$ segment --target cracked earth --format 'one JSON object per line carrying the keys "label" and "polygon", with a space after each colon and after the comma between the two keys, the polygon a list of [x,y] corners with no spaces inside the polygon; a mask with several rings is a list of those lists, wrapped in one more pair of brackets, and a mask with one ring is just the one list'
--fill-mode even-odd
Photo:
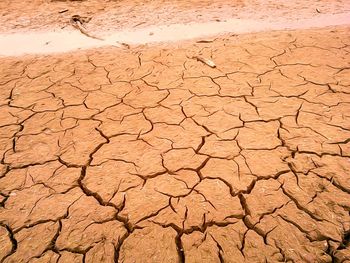
{"label": "cracked earth", "polygon": [[[0,262],[326,262],[350,262],[350,40],[348,26],[325,29],[275,32],[229,36],[204,43],[163,44],[151,47],[141,46],[129,49],[107,48],[65,54],[41,56],[30,55],[19,58],[2,58],[0,68]],[[213,69],[191,58],[198,54],[214,61],[218,67]]]}

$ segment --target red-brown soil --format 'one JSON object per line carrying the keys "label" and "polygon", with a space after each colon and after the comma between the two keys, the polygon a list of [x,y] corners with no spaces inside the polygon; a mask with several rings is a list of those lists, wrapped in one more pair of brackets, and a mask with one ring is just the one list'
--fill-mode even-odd
{"label": "red-brown soil", "polygon": [[[277,31],[218,38],[208,43],[185,42],[123,48],[104,48],[61,54],[1,58],[0,77],[0,262],[269,262],[349,262],[350,196],[350,27],[333,27],[294,31]],[[217,68],[212,68],[191,57],[200,56],[213,60]]]}

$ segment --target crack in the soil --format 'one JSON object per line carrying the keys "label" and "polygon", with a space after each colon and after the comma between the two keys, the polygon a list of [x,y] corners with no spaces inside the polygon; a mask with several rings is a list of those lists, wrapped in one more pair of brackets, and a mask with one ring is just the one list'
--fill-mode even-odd
{"label": "crack in the soil", "polygon": [[[311,243],[317,241],[327,241],[328,247],[324,252],[337,262],[334,253],[349,248],[350,232],[340,228],[336,223],[312,212],[282,182],[279,189],[289,200],[269,211],[262,212],[257,221],[252,221],[253,208],[248,206],[246,198],[254,193],[259,181],[278,180],[289,172],[295,177],[296,187],[302,188],[301,172],[296,168],[297,156],[305,154],[320,157],[348,158],[349,128],[347,124],[348,117],[344,110],[349,104],[347,97],[350,93],[346,90],[349,86],[341,80],[350,68],[336,59],[344,60],[349,46],[341,39],[342,46],[336,48],[321,44],[313,45],[304,45],[301,38],[291,35],[285,43],[278,47],[265,43],[240,48],[241,57],[232,59],[235,68],[221,69],[219,48],[198,47],[199,54],[205,54],[218,62],[215,70],[200,68],[184,55],[174,72],[172,66],[175,58],[165,49],[149,58],[144,50],[131,53],[133,60],[124,72],[120,72],[111,64],[104,65],[95,54],[87,54],[82,63],[89,69],[85,72],[77,68],[60,69],[57,65],[48,65],[33,73],[32,66],[44,62],[37,57],[27,64],[17,64],[23,69],[10,79],[6,76],[0,84],[5,94],[0,104],[8,113],[0,128],[13,133],[4,137],[5,146],[0,155],[0,180],[6,182],[10,181],[10,171],[17,172],[56,161],[66,168],[80,168],[80,177],[59,195],[67,195],[78,186],[85,196],[92,196],[100,206],[112,207],[116,212],[112,217],[89,224],[100,224],[114,220],[122,223],[127,232],[114,245],[114,262],[119,262],[124,243],[134,230],[142,228],[141,224],[147,222],[174,229],[177,234],[175,238],[178,262],[186,262],[185,253],[181,239],[183,235],[198,231],[207,235],[207,228],[212,226],[223,227],[233,224],[230,219],[242,221],[247,229],[242,237],[240,251],[245,258],[246,236],[250,229],[263,239],[265,245],[274,246],[282,256],[283,261],[297,261],[288,257],[283,245],[269,243],[268,236],[276,227],[264,230],[263,219],[272,218],[290,224]],[[134,167],[138,172],[129,174],[141,179],[141,191],[157,176],[179,174],[175,179],[188,189],[185,193],[177,194],[155,188],[154,191],[168,198],[167,205],[152,210],[132,224],[124,213],[128,201],[125,194],[118,206],[112,201],[121,190],[121,180],[106,201],[103,190],[93,191],[91,186],[86,184],[87,171],[90,167],[99,168],[109,161],[117,161]],[[219,206],[196,187],[204,181],[222,183],[228,188],[229,196],[238,198],[244,214],[226,214],[223,221],[210,219],[205,212],[197,226],[185,227],[192,212],[191,204],[186,204],[180,227],[173,222],[159,223],[154,219],[167,209],[178,215],[178,208],[172,203],[195,193],[216,212],[221,212]],[[152,149],[157,149],[161,160],[160,168],[147,176],[139,172],[144,165],[152,165],[152,160],[126,158],[122,155],[101,160],[98,156],[104,153],[104,146],[113,146],[113,139],[124,135],[133,137],[133,142],[141,143]],[[87,161],[80,165],[63,157],[70,147],[77,153],[80,146],[74,143],[64,146],[61,140],[73,130],[79,130],[79,121],[94,121],[93,127],[89,127],[89,132],[95,132],[103,142],[96,143],[88,153]],[[44,252],[52,251],[61,257],[61,251],[83,254],[83,261],[87,260],[85,255],[95,244],[83,251],[69,248],[59,251],[55,244],[62,230],[62,220],[69,216],[69,209],[80,197],[70,204],[65,215],[52,219],[37,219],[32,223],[13,229],[0,218],[0,225],[6,229],[12,245],[11,252],[3,258],[2,262],[16,252],[18,245],[14,235],[24,229],[48,222],[58,222],[58,229]],[[341,242],[333,239],[321,231],[316,239],[297,222],[278,212],[290,202],[317,223],[326,222],[331,223],[343,234]],[[244,150],[259,151],[277,151],[281,147],[288,152],[280,161],[289,168],[279,168],[267,176],[252,173],[257,170],[245,154]],[[59,154],[42,160],[30,159],[25,151],[22,140],[34,138],[43,134],[49,134],[55,138]],[[253,178],[238,190],[236,186],[219,174],[204,176],[203,169],[213,158],[237,163],[239,181],[244,181],[246,173]],[[196,168],[181,168],[171,171],[165,166],[164,155],[175,149],[190,150],[205,159]],[[30,184],[24,184],[6,191],[6,186],[0,189],[0,213],[11,208],[9,204],[16,193],[37,185],[56,193],[55,187],[28,174],[25,178]],[[210,141],[210,136],[216,136],[219,142],[236,142],[238,153],[233,157],[215,157],[200,152]],[[249,125],[259,125],[278,123],[269,133],[277,142],[270,145],[270,139],[265,136],[257,139],[261,145],[246,146],[246,140],[253,140],[260,134]],[[334,176],[330,178],[310,168],[303,172],[305,176],[315,176],[328,182],[345,195],[350,193],[349,188]],[[325,58],[322,63],[314,58],[297,57],[298,52],[305,48],[333,54],[339,66]],[[130,130],[118,132],[110,132],[103,126],[105,119],[114,125],[131,125]],[[186,137],[179,133],[170,138],[159,131],[160,126],[181,128]],[[224,247],[210,234],[216,245],[220,262],[224,262]],[[29,215],[41,205],[46,196],[34,200],[29,209]],[[39,130],[31,131],[31,125],[39,115],[44,119]],[[318,203],[322,188],[310,196],[309,204]],[[172,115],[159,117],[164,111],[171,112],[176,108],[178,118],[172,121]],[[333,205],[347,211],[350,204],[335,201]],[[39,80],[45,83],[27,93],[23,86],[36,86]],[[195,183],[180,174],[194,171]],[[253,131],[257,134],[250,139],[241,139],[246,131]],[[127,123],[133,117],[142,119],[146,126],[136,123]],[[264,61],[260,68],[251,65],[250,60]],[[124,194],[140,186],[133,185],[124,188]],[[73,95],[55,90],[65,86]],[[89,87],[86,76],[96,79]],[[321,71],[320,79],[315,79],[313,72]],[[206,85],[199,85],[202,81],[208,82],[211,90],[206,90]],[[187,127],[187,121],[193,125],[193,135]],[[55,120],[60,121],[54,129],[49,128]],[[305,119],[305,115],[318,121],[318,126],[313,124],[312,119]],[[245,106],[237,111],[234,102]],[[143,88],[151,92],[144,99]],[[66,117],[70,110],[78,116]],[[94,102],[95,97],[102,96],[102,101]],[[257,46],[269,54],[255,50]],[[192,87],[188,88],[185,84],[193,81]],[[337,220],[344,220],[344,215],[339,215]],[[218,39],[209,44],[218,45]],[[232,118],[238,123],[230,125]],[[317,137],[313,143],[309,136]],[[170,71],[176,77],[168,76]],[[119,107],[126,112],[119,113]],[[56,171],[50,179],[56,177]],[[241,90],[236,94],[236,87]],[[74,107],[81,107],[79,112]],[[314,168],[318,167],[313,160]],[[162,147],[162,143],[170,146]]]}
{"label": "crack in the soil", "polygon": [[12,255],[12,254],[16,252],[18,245],[18,243],[16,239],[15,238],[13,230],[7,225],[1,222],[0,221],[0,226],[5,227],[8,233],[8,235],[12,245],[11,250],[8,254],[4,256],[0,262],[2,262],[1,263],[5,261],[5,259]]}

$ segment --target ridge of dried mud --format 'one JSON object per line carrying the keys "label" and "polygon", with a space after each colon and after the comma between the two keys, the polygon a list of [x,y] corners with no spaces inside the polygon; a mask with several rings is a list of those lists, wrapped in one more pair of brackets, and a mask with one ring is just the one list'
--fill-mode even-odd
{"label": "ridge of dried mud", "polygon": [[[264,33],[229,37],[208,43],[169,45],[122,50],[109,48],[51,56],[31,56],[1,59],[0,100],[0,262],[325,262],[348,262],[350,258],[349,236],[350,226],[350,48],[349,27],[327,29]],[[191,58],[195,54],[211,59],[218,65],[215,70]]]}

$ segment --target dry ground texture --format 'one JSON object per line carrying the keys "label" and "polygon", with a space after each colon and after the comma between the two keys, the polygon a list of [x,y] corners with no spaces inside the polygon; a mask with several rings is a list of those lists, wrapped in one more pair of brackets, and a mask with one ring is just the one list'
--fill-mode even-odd
{"label": "dry ground texture", "polygon": [[281,0],[169,0],[55,0],[0,0],[0,31],[9,32],[28,31],[28,29],[39,30],[59,30],[63,27],[69,27],[69,20],[71,16],[77,14],[92,17],[91,22],[87,25],[90,30],[103,31],[109,31],[122,30],[126,28],[137,28],[149,26],[178,23],[220,21],[231,18],[237,18],[273,20],[280,17],[287,18],[293,20],[301,17],[308,18],[317,16],[316,8],[322,13],[334,14],[350,12],[350,2],[346,0],[295,0],[291,1]]}
{"label": "dry ground texture", "polygon": [[[327,29],[262,33],[221,38],[208,43],[187,43],[125,49],[112,48],[84,51],[69,54],[0,59],[0,262],[7,262],[292,262],[350,262],[349,235],[350,225],[350,30],[347,26]],[[218,67],[212,68],[190,57],[199,54],[214,61]]]}

